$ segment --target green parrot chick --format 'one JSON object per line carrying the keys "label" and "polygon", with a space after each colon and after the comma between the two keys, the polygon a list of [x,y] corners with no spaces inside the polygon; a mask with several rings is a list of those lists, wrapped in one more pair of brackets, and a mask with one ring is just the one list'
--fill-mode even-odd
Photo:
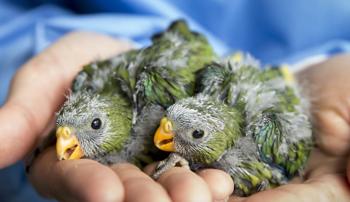
{"label": "green parrot chick", "polygon": [[[154,137],[154,143],[160,149],[165,151],[174,152],[165,160],[160,163],[157,168],[154,177],[157,178],[166,170],[177,165],[185,160],[188,161],[191,169],[196,170],[203,168],[215,168],[224,170],[231,175],[235,183],[235,194],[244,196],[279,185],[287,183],[287,181],[296,175],[301,173],[310,151],[309,143],[311,138],[311,134],[307,119],[302,115],[298,116],[279,114],[265,114],[252,126],[245,123],[243,114],[238,109],[216,101],[211,98],[206,96],[198,95],[198,96],[182,100],[169,107]],[[289,136],[294,132],[300,132],[293,136]],[[264,142],[260,142],[260,138],[264,138]]]}
{"label": "green parrot chick", "polygon": [[161,106],[155,105],[149,105],[143,108],[139,117],[135,124],[132,123],[133,110],[131,105],[127,98],[116,93],[112,94],[92,94],[84,91],[80,91],[71,94],[60,110],[57,114],[57,121],[56,138],[57,136],[56,149],[58,160],[64,160],[86,158],[93,159],[105,164],[112,164],[120,162],[127,162],[132,163],[140,167],[157,160],[159,152],[152,143],[152,135],[156,129],[160,119],[164,114],[164,110]]}
{"label": "green parrot chick", "polygon": [[99,160],[102,157],[111,152],[116,152],[121,151],[127,140],[132,126],[131,122],[132,110],[130,105],[121,97],[116,95],[112,96],[95,95],[91,95],[87,93],[75,93],[70,95],[62,108],[58,113],[57,118],[57,128],[56,132],[57,140],[56,149],[59,160],[76,159],[83,157]]}
{"label": "green parrot chick", "polygon": [[153,177],[157,178],[166,170],[176,165],[187,166],[194,170],[208,167],[222,169],[231,175],[235,183],[235,195],[246,196],[256,192],[287,183],[293,177],[302,173],[312,147],[312,131],[306,107],[307,103],[303,98],[296,87],[285,79],[284,69],[269,69],[261,70],[250,63],[243,62],[238,64],[224,61],[224,63],[214,63],[201,71],[198,80],[202,91],[198,95],[178,101],[167,109],[166,116],[162,119],[159,127],[154,137],[154,143],[161,150],[172,152],[168,158],[160,162]]}

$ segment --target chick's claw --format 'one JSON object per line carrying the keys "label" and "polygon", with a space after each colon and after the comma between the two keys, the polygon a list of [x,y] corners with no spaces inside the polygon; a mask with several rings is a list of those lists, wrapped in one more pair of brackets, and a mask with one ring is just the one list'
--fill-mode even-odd
{"label": "chick's claw", "polygon": [[152,176],[152,178],[156,180],[165,172],[170,169],[174,167],[181,167],[185,168],[190,169],[188,161],[177,153],[171,153],[167,158],[162,161],[159,162]]}

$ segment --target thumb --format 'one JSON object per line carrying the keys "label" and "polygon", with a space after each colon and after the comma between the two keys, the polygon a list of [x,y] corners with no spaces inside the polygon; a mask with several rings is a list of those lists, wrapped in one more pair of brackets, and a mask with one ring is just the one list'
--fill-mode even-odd
{"label": "thumb", "polygon": [[82,32],[75,32],[67,35],[48,48],[25,64],[16,74],[12,82],[10,92],[6,103],[0,110],[0,168],[7,166],[24,157],[33,147],[36,143],[48,124],[54,117],[55,112],[63,101],[65,92],[69,88],[74,77],[83,65],[99,58],[104,58],[121,52],[131,48],[131,46],[125,42],[120,42],[109,37],[97,34]]}

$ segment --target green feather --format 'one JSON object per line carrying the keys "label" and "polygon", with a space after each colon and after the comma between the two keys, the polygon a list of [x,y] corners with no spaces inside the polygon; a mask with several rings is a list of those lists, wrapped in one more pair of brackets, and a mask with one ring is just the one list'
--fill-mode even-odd
{"label": "green feather", "polygon": [[86,66],[73,83],[73,91],[79,91],[82,87],[88,88],[94,93],[99,93],[103,90],[108,91],[119,86],[118,91],[128,96],[139,112],[146,104],[159,104],[164,107],[168,106],[179,100],[194,94],[196,72],[201,69],[206,65],[217,59],[216,55],[204,36],[198,33],[191,31],[185,21],[179,20],[171,24],[169,28],[164,32],[153,36],[151,45],[145,48],[130,51],[106,60],[97,62]]}
{"label": "green feather", "polygon": [[101,148],[107,153],[118,151],[121,151],[124,147],[129,137],[132,125],[132,109],[129,102],[124,98],[116,94],[112,95],[106,95],[103,99],[109,99],[105,101],[110,103],[103,110],[107,111],[108,118],[111,123],[111,127],[110,129],[111,133],[106,140],[102,143]]}
{"label": "green feather", "polygon": [[141,58],[139,67],[136,72],[137,80],[137,84],[135,87],[134,92],[137,96],[137,107],[140,108],[148,103],[156,103],[166,107],[178,100],[193,95],[194,93],[195,77],[195,73],[206,65],[216,59],[216,55],[207,41],[202,35],[191,31],[184,21],[175,21],[166,32],[154,36],[152,45],[144,49],[139,53],[139,57]]}

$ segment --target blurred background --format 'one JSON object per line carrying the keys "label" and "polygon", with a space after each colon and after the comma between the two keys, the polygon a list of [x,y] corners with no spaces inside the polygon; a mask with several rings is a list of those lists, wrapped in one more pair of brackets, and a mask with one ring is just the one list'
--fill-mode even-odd
{"label": "blurred background", "polygon": [[[175,1],[167,0],[141,0],[135,1],[119,0],[0,0],[0,106],[4,103],[11,79],[19,67],[30,58],[44,49],[64,34],[76,30],[94,31],[129,40],[134,43],[136,47],[143,47],[150,43],[150,36],[164,29],[175,19],[182,18],[187,20],[193,30],[204,33],[219,54],[223,56],[238,50],[249,52],[266,64],[288,63],[293,64],[310,57],[327,57],[333,54],[350,51],[350,0],[293,0],[267,0],[263,1],[245,0],[179,0]],[[20,162],[7,168],[0,170],[0,201],[8,202],[27,201],[48,201],[39,197],[28,183],[24,171],[23,163]]]}

